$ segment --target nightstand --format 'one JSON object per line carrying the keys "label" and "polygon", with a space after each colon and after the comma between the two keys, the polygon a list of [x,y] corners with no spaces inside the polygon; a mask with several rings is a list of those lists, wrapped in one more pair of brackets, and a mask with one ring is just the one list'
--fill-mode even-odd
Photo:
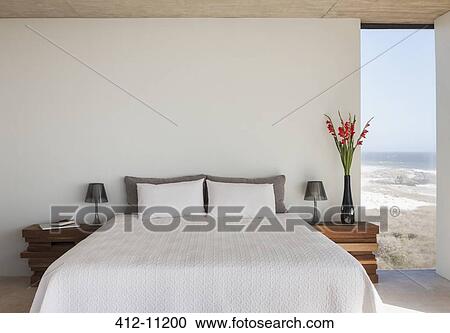
{"label": "nightstand", "polygon": [[22,234],[28,244],[27,249],[20,254],[21,258],[28,258],[28,264],[33,274],[30,279],[31,286],[37,286],[46,269],[57,259],[79,242],[87,237],[98,229],[102,225],[94,225],[82,224],[75,228],[69,228],[46,230],[42,230],[38,224],[34,224],[23,229]]}
{"label": "nightstand", "polygon": [[330,239],[342,247],[359,261],[366,271],[373,283],[378,283],[377,266],[377,262],[374,253],[378,250],[377,236],[379,233],[379,227],[375,224],[365,222],[361,222],[350,225],[344,224],[339,224],[327,222],[322,222],[314,226],[317,230],[321,232]]}

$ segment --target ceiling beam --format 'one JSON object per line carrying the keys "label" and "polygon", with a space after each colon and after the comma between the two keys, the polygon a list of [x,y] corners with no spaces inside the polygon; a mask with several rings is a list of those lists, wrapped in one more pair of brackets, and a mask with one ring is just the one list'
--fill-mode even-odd
{"label": "ceiling beam", "polygon": [[0,18],[142,18],[146,17],[153,18],[188,18],[192,17],[205,18],[209,17],[262,18],[360,18],[362,23],[425,24],[433,24],[434,20],[450,10],[450,0],[188,0],[73,0],[0,0]]}

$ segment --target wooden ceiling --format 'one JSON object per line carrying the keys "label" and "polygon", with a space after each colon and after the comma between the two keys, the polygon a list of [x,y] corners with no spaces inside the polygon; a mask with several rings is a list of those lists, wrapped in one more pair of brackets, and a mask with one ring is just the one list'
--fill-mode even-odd
{"label": "wooden ceiling", "polygon": [[450,10],[450,0],[0,0],[0,18],[53,18],[57,17],[84,18],[108,18],[127,17],[131,18],[146,17],[232,17],[311,18],[360,18],[363,23],[387,23],[428,24],[433,23],[434,19],[444,14]]}

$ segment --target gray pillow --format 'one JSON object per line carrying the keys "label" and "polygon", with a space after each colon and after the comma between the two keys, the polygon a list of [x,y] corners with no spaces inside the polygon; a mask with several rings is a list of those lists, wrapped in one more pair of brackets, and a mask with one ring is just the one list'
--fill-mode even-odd
{"label": "gray pillow", "polygon": [[[168,178],[146,178],[127,176],[124,177],[127,199],[127,203],[132,206],[136,206],[131,208],[131,212],[137,212],[138,197],[137,194],[137,183],[145,183],[159,185],[157,184],[162,184],[182,182],[199,180],[206,177],[206,175],[194,175],[190,176],[184,176]],[[206,188],[204,184],[204,192],[205,194]]]}
{"label": "gray pillow", "polygon": [[[204,178],[217,182],[232,183],[264,184],[273,184],[274,190],[276,213],[286,213],[286,208],[284,203],[285,187],[285,176],[283,175],[261,178],[247,178],[225,177],[212,176],[200,174],[201,175],[184,176],[168,178],[147,178],[127,176],[124,177],[128,205],[133,206],[127,211],[132,213],[138,211],[137,206],[138,201],[137,192],[137,183],[161,184],[181,182],[198,180]],[[205,181],[204,186],[204,195],[205,209],[207,209],[208,199],[208,194]]]}
{"label": "gray pillow", "polygon": [[[235,183],[258,184],[273,184],[274,189],[275,203],[276,213],[286,213],[286,208],[284,203],[285,187],[285,183],[286,179],[284,175],[280,175],[262,178],[244,178],[226,177],[222,177],[206,175],[206,179],[217,182],[228,183]],[[206,204],[208,203],[207,196],[207,190],[205,198]]]}

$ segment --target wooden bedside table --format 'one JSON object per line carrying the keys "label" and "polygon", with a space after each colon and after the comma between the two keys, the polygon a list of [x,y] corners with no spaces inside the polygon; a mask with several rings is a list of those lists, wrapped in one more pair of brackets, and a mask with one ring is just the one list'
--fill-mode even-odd
{"label": "wooden bedside table", "polygon": [[377,262],[374,253],[378,249],[377,236],[379,233],[379,227],[375,224],[363,222],[356,223],[352,225],[340,224],[325,222],[321,222],[320,224],[314,225],[315,228],[329,238],[342,247],[359,261],[366,271],[373,283],[378,283],[377,268]]}
{"label": "wooden bedside table", "polygon": [[73,247],[79,242],[87,237],[99,228],[102,225],[92,225],[82,224],[76,228],[70,228],[46,230],[42,230],[38,224],[34,224],[23,229],[22,234],[28,244],[27,249],[20,254],[20,257],[28,259],[28,265],[33,273],[30,279],[30,285],[37,286],[46,269],[59,257]]}

